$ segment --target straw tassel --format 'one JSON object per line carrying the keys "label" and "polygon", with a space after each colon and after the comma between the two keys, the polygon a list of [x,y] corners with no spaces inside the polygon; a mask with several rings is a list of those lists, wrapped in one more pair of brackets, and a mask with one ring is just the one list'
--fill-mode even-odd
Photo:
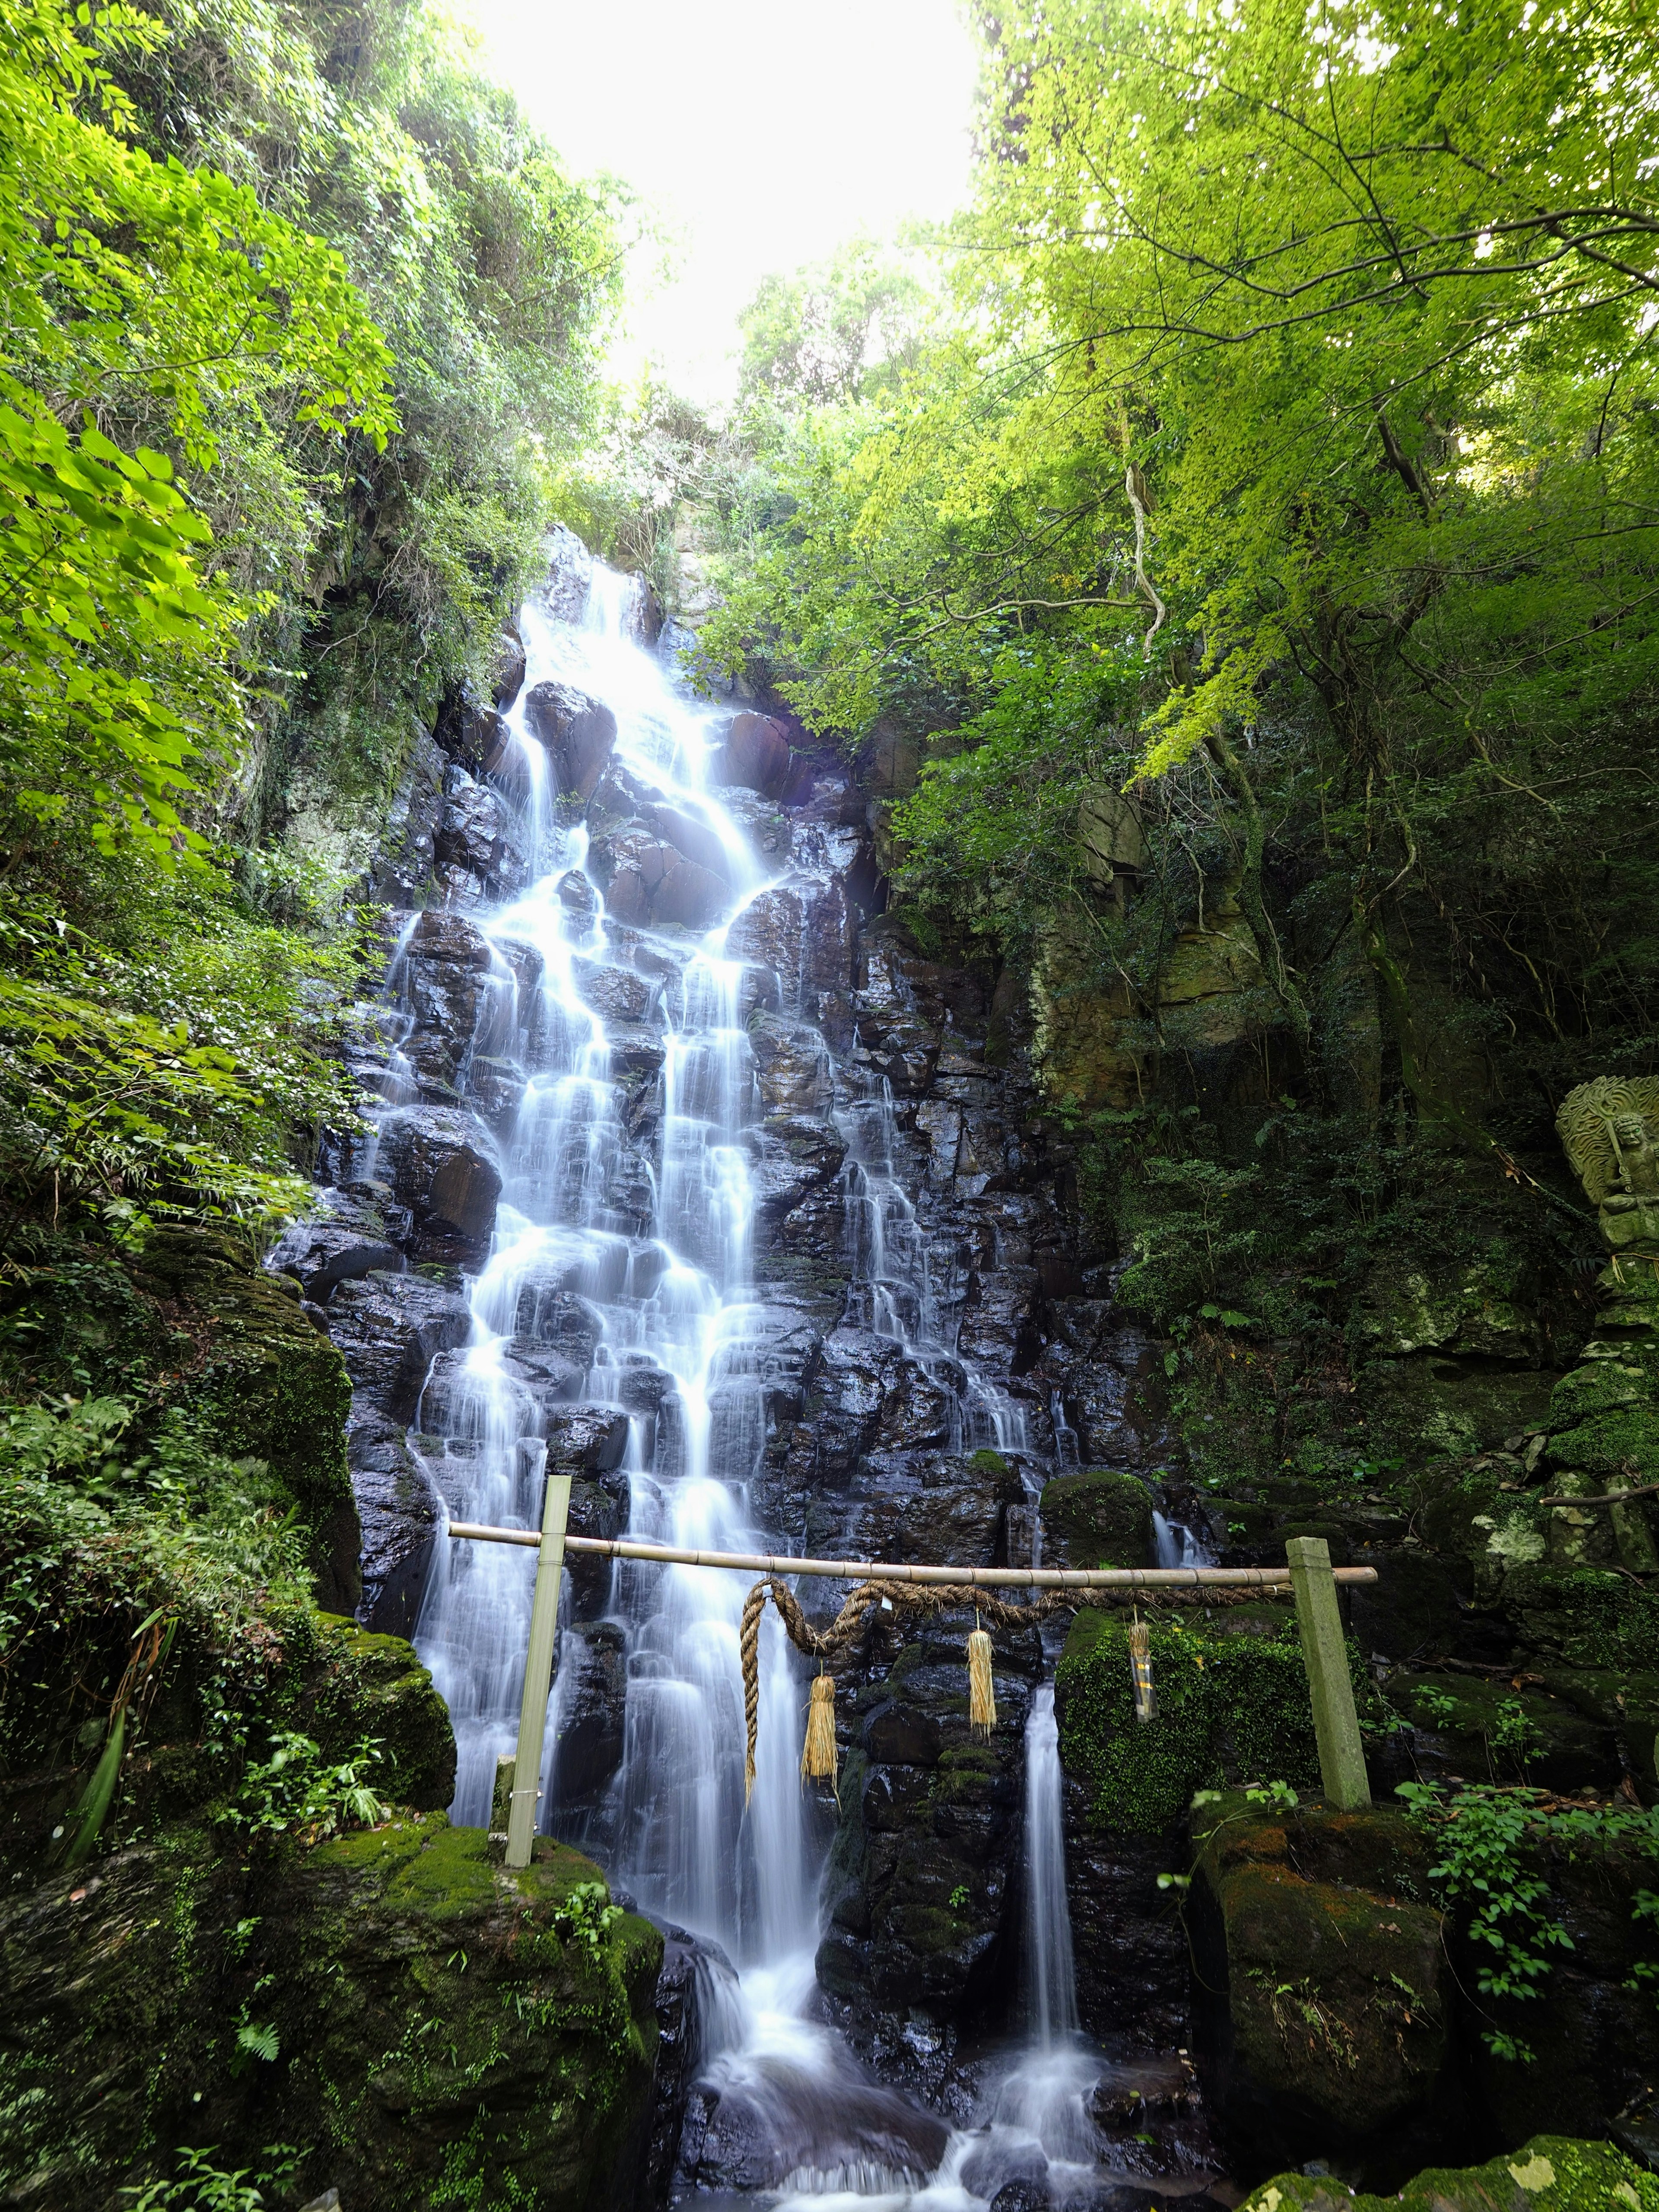
{"label": "straw tassel", "polygon": [[967,1640],[969,1695],[969,1726],[985,1738],[989,1736],[997,1717],[993,1677],[993,1647],[990,1635],[977,1625]]}
{"label": "straw tassel", "polygon": [[834,1702],[835,1685],[833,1677],[824,1673],[813,1680],[800,1771],[803,1778],[829,1779],[833,1788],[836,1787],[837,1753]]}
{"label": "straw tassel", "polygon": [[1135,1618],[1128,1631],[1128,1644],[1136,1717],[1143,1724],[1157,1716],[1157,1701],[1153,1680],[1148,1625]]}

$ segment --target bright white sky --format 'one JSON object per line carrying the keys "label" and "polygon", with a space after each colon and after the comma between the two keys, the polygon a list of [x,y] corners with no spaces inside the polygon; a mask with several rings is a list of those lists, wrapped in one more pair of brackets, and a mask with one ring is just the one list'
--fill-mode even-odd
{"label": "bright white sky", "polygon": [[735,384],[736,316],[763,275],[819,258],[860,228],[885,238],[908,216],[942,216],[965,197],[976,49],[951,0],[474,0],[492,65],[577,172],[611,171],[648,199],[678,245],[676,281],[645,298],[647,270],[636,270],[631,332],[614,366],[624,374],[652,357],[685,395],[705,404],[726,397]]}

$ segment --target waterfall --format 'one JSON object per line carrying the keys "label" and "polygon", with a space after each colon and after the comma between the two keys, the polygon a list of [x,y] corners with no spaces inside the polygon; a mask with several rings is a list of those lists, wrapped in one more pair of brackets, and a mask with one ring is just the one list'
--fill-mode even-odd
{"label": "waterfall", "polygon": [[[573,1475],[573,1524],[704,1550],[774,1549],[749,1500],[763,1468],[781,1325],[756,1279],[761,1209],[783,1141],[765,1133],[752,1026],[762,1010],[790,1030],[818,1128],[836,1142],[823,1188],[838,1194],[848,1286],[840,1333],[872,1374],[908,1373],[938,1413],[937,1449],[1030,1452],[1034,1418],[962,1347],[969,1263],[959,1238],[927,1231],[901,1172],[900,1109],[869,1054],[830,1054],[806,981],[805,884],[848,869],[857,842],[808,815],[757,854],[766,805],[716,781],[728,714],[696,703],[629,633],[637,586],[598,566],[580,620],[555,620],[533,600],[520,613],[525,678],[505,720],[494,788],[516,793],[526,866],[496,904],[475,904],[466,924],[478,1013],[453,1064],[453,1089],[495,1128],[501,1185],[489,1254],[466,1279],[468,1341],[433,1358],[410,1436],[450,1519],[537,1527],[550,1463]],[[817,2013],[817,1869],[797,1771],[806,1675],[770,1614],[763,1626],[757,1784],[744,1807],[738,1624],[747,1583],[723,1571],[568,1557],[560,1600],[560,1649],[542,1756],[539,1824],[592,1851],[642,1909],[706,1942],[702,2095],[771,2201],[938,2187],[963,2207],[981,2199],[973,2160],[991,2139],[1018,2138],[1032,2158],[1088,2164],[1099,2148],[1085,2100],[1096,2073],[1077,2033],[1053,1686],[1036,1692],[1026,1732],[1026,1936],[1035,2039],[980,2130],[959,2133],[868,2078]],[[453,1819],[486,1821],[498,1757],[514,1749],[535,1565],[526,1548],[438,1541],[415,1638],[451,1712],[459,1751]],[[676,855],[706,887],[694,924],[625,905],[618,848],[670,831]],[[596,1729],[592,1684],[610,1683],[611,1735],[596,1785],[568,1790],[571,1742]],[[408,930],[394,962],[386,1029],[399,1047],[418,1028]],[[399,1052],[382,1121],[433,1110],[431,1078],[417,1091]],[[576,758],[580,732],[605,726],[596,757]],[[799,893],[799,945],[776,920]],[[1065,1463],[1079,1452],[1055,1401]]]}
{"label": "waterfall", "polygon": [[1036,2042],[1046,2051],[1074,2036],[1078,2027],[1073,1954],[1066,1891],[1059,1741],[1053,1683],[1043,1683],[1034,1693],[1025,1734],[1025,1831],[1024,1873],[1031,2022]]}
{"label": "waterfall", "polygon": [[[742,1135],[754,1112],[741,963],[723,957],[724,929],[661,939],[612,923],[586,874],[588,830],[562,819],[545,746],[526,725],[536,687],[559,684],[612,711],[617,729],[609,763],[665,805],[741,902],[764,880],[746,842],[708,786],[716,725],[625,632],[633,580],[597,568],[580,625],[556,624],[530,604],[520,617],[527,670],[507,728],[532,851],[532,881],[514,901],[481,916],[530,1078],[503,1149],[495,1249],[471,1285],[471,1343],[429,1382],[417,1422],[451,1516],[530,1528],[538,1520],[550,1430],[569,1436],[566,1405],[595,1411],[575,1440],[626,1429],[627,1533],[700,1549],[758,1548],[743,1501],[765,1433],[749,1285],[754,1206]],[[625,1623],[628,1699],[612,1864],[643,1904],[745,1956],[771,1959],[811,1936],[813,1897],[787,1732],[797,1698],[787,1646],[771,1623],[763,1644],[763,1739],[755,1805],[745,1820],[741,1784],[740,1579],[715,1570],[623,1568],[596,1609]],[[477,1545],[441,1549],[423,1601],[416,1644],[449,1705],[458,1739],[457,1820],[485,1820],[497,1757],[514,1747],[534,1564],[523,1552]],[[624,1123],[623,1054],[660,1062],[660,1138],[654,1163]],[[574,1371],[551,1400],[525,1371],[526,1342],[562,1331]],[[556,1686],[543,1772],[556,1777],[551,1728],[564,1704]],[[548,1790],[541,1826],[558,1820]]]}
{"label": "waterfall", "polygon": [[1153,1510],[1152,1522],[1157,1565],[1160,1569],[1215,1565],[1215,1553],[1208,1543],[1184,1522],[1167,1518],[1161,1511]]}

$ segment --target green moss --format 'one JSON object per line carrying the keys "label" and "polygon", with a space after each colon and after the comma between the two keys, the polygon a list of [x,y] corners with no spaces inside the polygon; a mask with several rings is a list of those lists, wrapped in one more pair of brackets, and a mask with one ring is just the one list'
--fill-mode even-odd
{"label": "green moss", "polygon": [[380,1793],[400,1804],[429,1811],[447,1805],[453,1793],[456,1753],[449,1714],[426,1668],[416,1661],[412,1647],[402,1638],[370,1633],[342,1616],[317,1616],[317,1662],[309,1672],[305,1693],[311,1709],[307,1729],[329,1753],[344,1757],[364,1735],[378,1741],[389,1765],[374,1777]]}
{"label": "green moss", "polygon": [[1626,1405],[1599,1413],[1550,1437],[1550,1459],[1559,1468],[1577,1469],[1606,1478],[1622,1476],[1628,1481],[1633,1470],[1640,1480],[1651,1480],[1659,1471],[1659,1407],[1650,1401]]}
{"label": "green moss", "polygon": [[[1158,1716],[1145,1724],[1134,1720],[1126,1624],[1120,1617],[1087,1609],[1078,1614],[1055,1674],[1062,1761],[1091,1792],[1091,1816],[1097,1826],[1147,1834],[1164,1832],[1181,1820],[1195,1790],[1233,1779],[1283,1779],[1300,1791],[1317,1789],[1319,1768],[1300,1641],[1290,1620],[1276,1635],[1228,1634],[1206,1626],[1154,1624],[1151,1632]],[[1362,1662],[1351,1646],[1357,1689],[1367,1688]]]}
{"label": "green moss", "polygon": [[1611,2144],[1540,2134],[1515,2150],[1474,2168],[1432,2168],[1419,2174],[1396,2196],[1352,2195],[1340,2182],[1296,2173],[1279,2174],[1253,2191],[1240,2212],[1659,2212],[1659,2179],[1638,2166]]}
{"label": "green moss", "polygon": [[1497,1595],[1503,1611],[1534,1649],[1558,1655],[1571,1668],[1659,1673],[1659,1594],[1638,1587],[1625,1575],[1590,1569],[1561,1571],[1539,1561],[1510,1565]]}
{"label": "green moss", "polygon": [[1104,1563],[1123,1565],[1142,1565],[1147,1556],[1152,1539],[1152,1497],[1146,1485],[1133,1476],[1100,1470],[1051,1479],[1042,1492],[1039,1509],[1045,1540],[1055,1540],[1060,1564],[1074,1566],[1094,1566]]}

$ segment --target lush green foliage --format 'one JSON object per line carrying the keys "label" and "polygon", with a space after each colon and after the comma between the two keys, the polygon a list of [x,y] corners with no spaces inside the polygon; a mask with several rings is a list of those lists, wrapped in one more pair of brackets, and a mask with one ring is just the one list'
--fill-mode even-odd
{"label": "lush green foliage", "polygon": [[[1575,1948],[1553,1905],[1548,1872],[1551,1854],[1571,1857],[1620,1849],[1659,1859],[1659,1818],[1650,1808],[1555,1804],[1539,1790],[1467,1787],[1448,1801],[1434,1785],[1407,1783],[1399,1788],[1414,1820],[1429,1832],[1440,1856],[1429,1871],[1439,1897],[1458,1917],[1480,1959],[1476,1984],[1481,1996],[1527,2002],[1543,1996],[1555,1954]],[[1529,2059],[1533,2055],[1524,2040],[1501,2028],[1488,2028],[1483,2039],[1496,2055],[1507,2059]],[[1656,1917],[1653,1892],[1638,1892],[1634,1916],[1640,1921]]]}
{"label": "lush green foliage", "polygon": [[[592,338],[616,278],[609,211],[568,175],[442,18],[387,7],[343,20],[260,4],[74,12],[59,0],[8,0],[0,92],[0,1153],[13,1219],[94,1206],[121,1231],[170,1210],[266,1216],[291,1207],[320,1121],[349,1122],[352,1104],[326,1060],[337,1007],[359,988],[356,936],[341,895],[365,860],[420,722],[473,672],[547,516],[562,451],[581,434],[593,379]],[[286,851],[252,849],[287,824]]]}

